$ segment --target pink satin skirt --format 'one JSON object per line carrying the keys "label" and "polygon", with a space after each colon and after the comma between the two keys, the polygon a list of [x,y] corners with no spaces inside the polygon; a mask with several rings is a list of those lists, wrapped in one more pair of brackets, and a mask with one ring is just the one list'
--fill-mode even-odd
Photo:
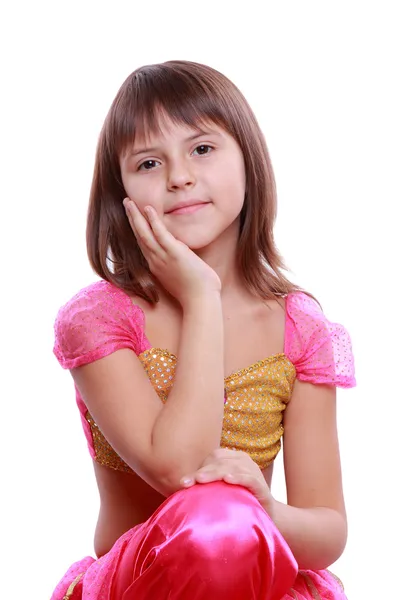
{"label": "pink satin skirt", "polygon": [[168,498],[148,521],[133,528],[120,537],[109,552],[97,560],[87,557],[72,565],[54,591],[51,600],[220,600],[282,600],[297,599],[346,600],[341,582],[328,571],[298,571],[297,564],[287,544],[267,514],[253,495],[243,487],[217,482],[199,485],[179,491]]}

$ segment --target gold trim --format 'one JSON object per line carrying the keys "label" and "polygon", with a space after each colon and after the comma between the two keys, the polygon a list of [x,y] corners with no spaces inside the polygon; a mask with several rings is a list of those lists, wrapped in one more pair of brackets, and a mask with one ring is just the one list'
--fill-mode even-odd
{"label": "gold trim", "polygon": [[304,579],[308,588],[312,595],[314,599],[315,600],[322,600],[322,599],[314,583],[308,574],[304,573],[303,571],[299,571],[299,573]]}
{"label": "gold trim", "polygon": [[66,594],[63,598],[63,600],[71,600],[72,596],[73,593],[76,586],[83,577],[84,576],[84,572],[80,574],[73,580],[73,581],[68,588]]}
{"label": "gold trim", "polygon": [[156,353],[160,355],[165,358],[170,358],[176,361],[178,360],[177,355],[169,351],[169,350],[158,347],[152,347],[142,352],[138,355],[138,358],[142,358],[142,357],[146,359],[148,354],[153,355],[151,354]]}
{"label": "gold trim", "polygon": [[89,425],[91,432],[93,446],[95,453],[95,459],[97,463],[117,471],[130,473],[134,472],[132,470],[115,451],[109,443],[87,409],[85,417]]}
{"label": "gold trim", "polygon": [[[288,358],[285,353],[277,353],[264,358],[246,367],[233,372],[224,378],[224,382],[228,382],[232,378],[236,378],[244,376],[247,373],[257,369],[271,362],[283,359],[288,363],[290,367],[294,369],[294,365]],[[138,359],[147,359],[147,354],[151,354],[155,352],[166,358],[170,358],[177,363],[178,359],[177,355],[169,351],[169,350],[157,347],[151,347],[138,355]]]}

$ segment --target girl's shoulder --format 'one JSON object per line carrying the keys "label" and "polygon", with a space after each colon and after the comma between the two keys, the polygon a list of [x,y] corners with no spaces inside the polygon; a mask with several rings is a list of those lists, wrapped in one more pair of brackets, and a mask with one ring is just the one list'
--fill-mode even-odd
{"label": "girl's shoulder", "polygon": [[100,279],[81,289],[70,298],[60,309],[57,316],[57,319],[72,311],[84,311],[88,309],[92,310],[96,306],[101,306],[103,310],[110,310],[115,313],[118,309],[133,309],[138,308],[131,301],[130,297],[123,291],[110,282]]}
{"label": "girl's shoulder", "polygon": [[354,370],[354,360],[350,335],[343,325],[329,320],[316,300],[304,292],[298,292],[287,294],[286,302],[285,354],[296,367],[297,378],[303,381],[319,384],[334,385],[342,387],[352,387],[356,384]]}
{"label": "girl's shoulder", "polygon": [[107,281],[99,280],[80,290],[59,309],[54,325],[55,335],[54,353],[62,366],[67,369],[75,368],[103,357],[120,348],[128,347],[140,354],[144,336],[144,314],[140,307],[134,304],[129,296],[119,288]]}

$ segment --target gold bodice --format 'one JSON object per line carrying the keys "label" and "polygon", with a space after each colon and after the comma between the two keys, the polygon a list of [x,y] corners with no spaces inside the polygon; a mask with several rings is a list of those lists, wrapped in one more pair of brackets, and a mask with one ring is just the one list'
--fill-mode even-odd
{"label": "gold bodice", "polygon": [[[263,470],[271,464],[280,450],[283,431],[283,412],[290,399],[296,375],[295,367],[284,354],[276,354],[258,362],[225,378],[225,405],[220,447],[245,451]],[[167,401],[169,392],[172,387],[178,358],[166,350],[151,348],[138,356],[154,388],[163,402]],[[88,411],[86,417],[92,432],[96,461],[110,468],[131,473],[130,468],[118,455],[108,443]]]}

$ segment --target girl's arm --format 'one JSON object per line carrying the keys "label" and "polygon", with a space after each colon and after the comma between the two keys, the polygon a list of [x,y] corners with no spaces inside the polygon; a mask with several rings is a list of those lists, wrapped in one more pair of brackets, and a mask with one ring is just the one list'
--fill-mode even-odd
{"label": "girl's arm", "polygon": [[274,500],[266,509],[288,543],[301,569],[324,569],[337,560],[343,552],[347,537],[347,522],[343,495],[340,459],[336,421],[336,388],[306,383],[296,380],[293,393],[284,415],[284,459],[287,494],[287,505]]}
{"label": "girl's arm", "polygon": [[223,353],[223,325],[220,292],[209,292],[186,303],[183,312],[183,321],[178,355],[179,360],[172,389],[164,406],[152,386],[141,363],[133,351],[129,349],[121,349],[108,356],[72,370],[74,380],[88,409],[102,432],[113,448],[136,473],[162,494],[168,495],[180,488],[179,479],[188,472],[197,469],[208,454],[219,445],[222,427],[224,388]]}
{"label": "girl's arm", "polygon": [[[134,202],[127,199],[124,203],[133,232],[153,274],[164,288],[181,304],[183,316],[178,354],[179,358],[173,386],[165,406],[161,402],[134,352],[130,349],[121,349],[106,357],[73,370],[73,377],[85,403],[103,434],[115,450],[136,473],[162,494],[168,495],[179,489],[181,477],[188,471],[198,468],[207,455],[220,444],[224,402],[223,323],[219,278],[215,272],[184,244],[174,238],[151,206],[145,209],[147,218],[141,214]],[[95,322],[94,331],[99,325]]]}

